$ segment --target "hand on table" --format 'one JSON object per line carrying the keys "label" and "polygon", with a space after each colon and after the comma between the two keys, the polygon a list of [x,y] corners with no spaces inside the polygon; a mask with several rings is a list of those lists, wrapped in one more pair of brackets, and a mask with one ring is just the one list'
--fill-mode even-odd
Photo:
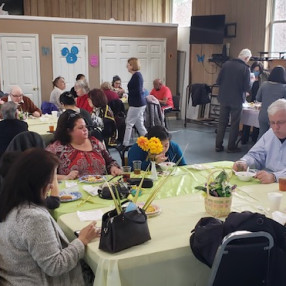
{"label": "hand on table", "polygon": [[270,173],[266,171],[262,170],[263,171],[258,171],[256,174],[255,178],[256,178],[263,184],[267,184],[274,183],[276,180],[275,175],[272,173]]}
{"label": "hand on table", "polygon": [[78,177],[78,173],[80,173],[76,170],[72,170],[69,174],[65,176],[65,179],[68,180],[73,180],[77,178]]}
{"label": "hand on table", "polygon": [[40,117],[42,115],[37,111],[35,111],[31,114],[35,117]]}
{"label": "hand on table", "polygon": [[122,170],[119,168],[115,166],[112,166],[110,170],[111,175],[113,176],[117,176],[122,174]]}
{"label": "hand on table", "polygon": [[84,245],[86,245],[92,240],[95,238],[100,236],[100,229],[96,228],[96,221],[94,221],[80,231],[79,236],[78,238],[82,241]]}

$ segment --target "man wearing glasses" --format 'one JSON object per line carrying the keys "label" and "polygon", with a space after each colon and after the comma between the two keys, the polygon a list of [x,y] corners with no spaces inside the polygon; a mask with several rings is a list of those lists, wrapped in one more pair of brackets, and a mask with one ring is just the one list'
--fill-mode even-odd
{"label": "man wearing glasses", "polygon": [[[277,182],[280,177],[286,177],[286,99],[279,99],[272,103],[267,109],[270,126],[271,127],[259,140],[249,151],[246,155],[240,159],[245,162],[245,170],[248,166],[260,170],[256,174],[256,178],[265,184]],[[233,168],[236,172],[238,166],[237,162],[235,162]]]}
{"label": "man wearing glasses", "polygon": [[23,92],[21,88],[17,86],[13,86],[15,87],[12,87],[9,95],[1,98],[4,102],[7,102],[12,101],[18,105],[18,110],[23,112],[27,112],[35,117],[40,117],[42,113],[40,109],[34,104],[30,98],[24,95],[23,96]]}

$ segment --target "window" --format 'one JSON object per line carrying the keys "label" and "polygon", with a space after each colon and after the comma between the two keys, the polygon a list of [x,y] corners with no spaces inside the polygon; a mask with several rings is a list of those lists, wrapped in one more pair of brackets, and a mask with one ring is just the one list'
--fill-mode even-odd
{"label": "window", "polygon": [[[273,54],[271,55],[277,57],[284,56],[285,59],[286,57],[286,1],[284,0],[274,0],[274,8],[273,15],[272,28],[271,47],[271,51],[274,52],[278,52],[277,54]],[[280,51],[280,53],[284,52],[284,54],[279,54]]]}
{"label": "window", "polygon": [[184,27],[190,26],[191,16],[192,4],[192,0],[173,0],[172,11],[172,23],[176,23],[180,25],[178,26],[186,26]]}

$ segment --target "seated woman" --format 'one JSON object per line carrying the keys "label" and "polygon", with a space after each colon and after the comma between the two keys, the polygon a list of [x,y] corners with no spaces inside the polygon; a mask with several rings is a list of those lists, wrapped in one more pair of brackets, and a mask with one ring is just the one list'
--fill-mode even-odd
{"label": "seated woman", "polygon": [[125,92],[125,91],[121,86],[121,78],[117,75],[115,75],[112,80],[112,90],[116,92],[116,94],[117,92],[120,98],[121,98]]}
{"label": "seated woman", "polygon": [[95,127],[101,132],[106,145],[116,146],[117,133],[117,129],[115,119],[112,111],[107,104],[107,97],[101,89],[92,89],[88,94],[88,101],[93,110],[91,117],[92,117],[93,125]]}
{"label": "seated woman", "polygon": [[77,107],[87,110],[90,114],[92,111],[92,109],[89,104],[87,100],[88,96],[89,89],[88,82],[87,84],[86,80],[79,80],[77,81],[76,82],[74,88],[77,94],[76,103]]}
{"label": "seated woman", "polygon": [[[149,139],[153,137],[156,137],[160,139],[163,146],[163,152],[155,156],[155,160],[157,164],[163,162],[168,161],[176,163],[179,161],[178,166],[186,165],[186,163],[179,145],[172,141],[171,140],[171,136],[164,127],[160,126],[153,126],[145,136]],[[146,170],[150,162],[147,158],[148,153],[144,151],[139,147],[136,142],[130,149],[128,153],[128,165],[133,169],[133,161],[138,160],[142,160],[141,169]]]}
{"label": "seated woman", "polygon": [[114,91],[112,91],[112,87],[110,83],[108,82],[104,82],[101,84],[101,88],[106,96],[108,101],[108,104],[111,104],[109,103],[115,100],[118,100],[119,98],[119,94]]}
{"label": "seated woman", "polygon": [[104,144],[94,137],[88,137],[88,130],[85,122],[81,115],[73,112],[65,111],[59,118],[54,138],[55,141],[48,146],[47,150],[57,155],[60,161],[58,169],[58,179],[61,179],[66,176],[72,171],[77,171],[79,176],[91,174],[92,175],[98,174],[99,175],[109,173],[113,175],[120,175],[122,171],[116,161],[112,159],[106,149]]}
{"label": "seated woman", "polygon": [[[8,173],[12,166],[20,156],[22,152],[23,151],[14,151],[10,152],[5,152],[1,158],[0,161],[0,193],[5,180],[5,179]],[[57,182],[54,182],[53,185],[49,194],[45,199],[45,204],[48,209],[55,209],[59,207],[60,206],[59,189]]]}
{"label": "seated woman", "polygon": [[92,122],[90,113],[86,110],[78,107],[77,108],[75,100],[71,92],[65,92],[60,95],[60,102],[61,104],[63,109],[68,110],[72,110],[77,113],[80,113],[84,119],[86,123],[88,128],[91,128],[92,126]]}
{"label": "seated woman", "polygon": [[17,104],[12,101],[3,104],[1,108],[1,112],[3,120],[1,121],[0,122],[0,157],[5,151],[7,147],[13,138],[18,134],[25,131],[28,131],[28,126],[26,122],[21,120],[17,119]]}
{"label": "seated woman", "polygon": [[22,153],[16,164],[13,164],[5,180],[3,189],[0,195],[0,256],[1,264],[0,269],[1,285],[84,285],[82,273],[79,260],[84,257],[85,251],[85,246],[93,239],[100,235],[95,227],[96,222],[93,222],[80,231],[79,237],[70,242],[69,241],[45,207],[45,198],[50,189],[54,187],[56,183],[56,171],[59,161],[54,155],[42,149],[30,149]]}

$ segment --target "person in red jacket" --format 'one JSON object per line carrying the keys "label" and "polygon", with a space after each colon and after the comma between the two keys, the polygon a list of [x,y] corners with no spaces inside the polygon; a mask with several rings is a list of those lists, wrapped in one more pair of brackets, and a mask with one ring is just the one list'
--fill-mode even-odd
{"label": "person in red jacket", "polygon": [[88,99],[89,86],[86,80],[77,80],[74,87],[76,92],[78,96],[76,99],[76,103],[77,107],[87,110],[91,114],[93,109],[90,106],[87,99]]}
{"label": "person in red jacket", "polygon": [[155,87],[151,90],[150,94],[156,97],[158,100],[163,110],[166,109],[173,109],[174,107],[174,105],[171,91],[167,86],[163,85],[162,81],[160,79],[156,79],[153,82],[153,86]]}

